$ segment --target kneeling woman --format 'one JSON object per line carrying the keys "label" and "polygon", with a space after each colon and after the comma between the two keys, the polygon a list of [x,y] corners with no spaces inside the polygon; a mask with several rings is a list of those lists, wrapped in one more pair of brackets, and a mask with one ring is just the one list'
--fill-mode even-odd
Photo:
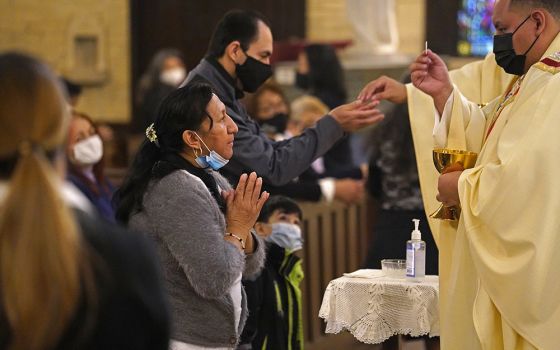
{"label": "kneeling woman", "polygon": [[176,349],[224,349],[235,348],[244,325],[247,313],[246,302],[240,279],[258,273],[264,262],[264,246],[251,230],[269,193],[261,192],[262,181],[255,173],[242,175],[235,191],[217,171],[233,156],[233,140],[238,128],[227,114],[224,105],[206,84],[194,83],[174,91],[162,102],[156,121],[146,131],[147,139],[140,148],[127,178],[115,197],[117,204],[117,219],[131,226],[148,232],[156,242],[162,262],[172,309],[173,324],[171,348]]}

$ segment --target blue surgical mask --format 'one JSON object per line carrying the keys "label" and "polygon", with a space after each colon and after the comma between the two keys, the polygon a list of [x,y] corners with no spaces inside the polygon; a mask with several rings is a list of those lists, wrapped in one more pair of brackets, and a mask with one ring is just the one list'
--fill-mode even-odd
{"label": "blue surgical mask", "polygon": [[293,252],[302,249],[303,245],[303,239],[301,229],[298,225],[286,223],[275,223],[271,225],[272,227],[272,232],[269,236],[264,239],[267,241],[276,244],[281,247],[284,248],[290,252]]}
{"label": "blue surgical mask", "polygon": [[202,155],[198,156],[195,160],[200,167],[205,168],[211,167],[212,169],[216,171],[226,165],[230,161],[224,158],[216,152],[212,150],[210,150],[200,136],[195,132],[195,134],[200,140],[207,149],[209,151],[209,155]]}

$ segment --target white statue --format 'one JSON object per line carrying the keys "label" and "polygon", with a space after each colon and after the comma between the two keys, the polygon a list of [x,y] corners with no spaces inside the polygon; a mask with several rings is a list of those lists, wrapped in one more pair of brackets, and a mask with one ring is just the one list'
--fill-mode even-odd
{"label": "white statue", "polygon": [[346,0],[347,4],[347,13],[349,20],[353,27],[355,35],[353,44],[348,53],[353,56],[360,55],[370,55],[391,54],[396,53],[398,46],[398,32],[395,5],[395,0]]}

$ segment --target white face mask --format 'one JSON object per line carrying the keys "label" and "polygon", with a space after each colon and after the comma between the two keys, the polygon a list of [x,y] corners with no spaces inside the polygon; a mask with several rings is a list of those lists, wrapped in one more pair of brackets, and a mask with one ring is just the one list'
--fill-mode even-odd
{"label": "white face mask", "polygon": [[100,161],[103,155],[103,144],[100,136],[96,134],[78,142],[74,145],[73,152],[75,163],[82,165],[93,165]]}
{"label": "white face mask", "polygon": [[166,84],[176,87],[184,81],[186,77],[186,70],[183,68],[179,67],[171,69],[165,70],[160,73],[160,81]]}

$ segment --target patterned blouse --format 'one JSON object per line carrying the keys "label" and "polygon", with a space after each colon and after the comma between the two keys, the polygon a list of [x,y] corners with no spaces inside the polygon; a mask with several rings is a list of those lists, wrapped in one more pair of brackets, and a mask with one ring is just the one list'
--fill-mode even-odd
{"label": "patterned blouse", "polygon": [[[423,205],[419,182],[418,172],[410,128],[408,121],[408,116],[394,114],[391,118],[404,118],[397,121],[388,121],[396,123],[387,125],[380,125],[372,140],[369,176],[370,180],[369,187],[371,193],[380,203],[382,210],[423,210]],[[404,105],[399,107],[405,109]]]}

